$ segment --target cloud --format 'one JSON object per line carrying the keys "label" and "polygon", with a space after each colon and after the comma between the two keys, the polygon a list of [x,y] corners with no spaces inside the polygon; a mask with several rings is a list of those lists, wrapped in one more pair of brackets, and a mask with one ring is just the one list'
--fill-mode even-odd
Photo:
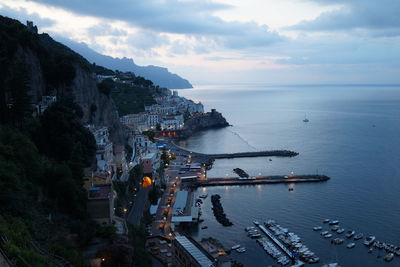
{"label": "cloud", "polygon": [[308,1],[312,1],[322,5],[333,5],[337,4],[341,5],[341,8],[331,11],[323,13],[315,19],[303,21],[294,26],[288,27],[285,29],[293,30],[316,31],[330,31],[353,30],[361,29],[370,30],[373,35],[379,35],[383,36],[387,33],[390,36],[395,36],[400,35],[400,17],[399,13],[400,9],[400,1],[396,0],[341,0],[306,0]]}
{"label": "cloud", "polygon": [[23,8],[19,8],[17,9],[11,8],[5,5],[0,5],[0,13],[2,16],[6,16],[15,19],[19,20],[20,22],[25,24],[27,20],[34,21],[35,25],[39,25],[39,28],[44,27],[51,26],[55,24],[55,20],[50,19],[41,17],[38,13],[33,12],[29,12],[27,9]]}
{"label": "cloud", "polygon": [[206,36],[213,38],[225,47],[237,49],[238,48],[257,46],[266,46],[275,42],[281,41],[282,37],[277,33],[272,31],[265,25],[259,25],[253,22],[225,21],[214,15],[214,12],[231,8],[231,6],[206,0],[148,0],[144,1],[136,0],[115,0],[111,2],[108,0],[71,0],[67,1],[61,0],[29,0],[35,2],[51,6],[55,6],[80,14],[87,15],[99,18],[122,21],[141,29],[145,31],[195,36]]}

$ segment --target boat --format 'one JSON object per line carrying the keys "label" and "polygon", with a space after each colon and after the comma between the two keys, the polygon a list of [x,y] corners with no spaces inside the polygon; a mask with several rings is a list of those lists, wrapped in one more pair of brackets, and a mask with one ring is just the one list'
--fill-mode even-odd
{"label": "boat", "polygon": [[339,245],[343,243],[345,241],[341,238],[336,238],[332,240],[331,239],[331,243],[337,245]]}
{"label": "boat", "polygon": [[203,194],[199,196],[199,198],[203,198],[203,199],[207,198],[208,194]]}
{"label": "boat", "polygon": [[336,231],[339,230],[339,226],[338,225],[334,225],[331,229],[332,231]]}
{"label": "boat", "polygon": [[322,236],[329,234],[329,231],[324,231],[320,233]]}
{"label": "boat", "polygon": [[260,224],[257,220],[254,220],[253,223],[257,226]]}
{"label": "boat", "polygon": [[350,243],[345,247],[350,248],[351,248],[355,247],[355,243]]}
{"label": "boat", "polygon": [[322,230],[322,227],[321,226],[317,226],[313,228],[314,231],[318,231]]}
{"label": "boat", "polygon": [[349,238],[353,237],[355,233],[355,231],[353,230],[348,230],[346,234],[346,237]]}
{"label": "boat", "polygon": [[328,234],[324,235],[325,239],[326,237],[327,239],[332,237],[332,234]]}
{"label": "boat", "polygon": [[249,237],[253,238],[257,238],[261,237],[261,234],[260,233],[257,233],[253,234]]}
{"label": "boat", "polygon": [[238,253],[242,253],[246,251],[246,248],[242,247],[241,248],[237,248],[236,250]]}
{"label": "boat", "polygon": [[304,117],[303,122],[309,122],[309,120],[306,116],[305,114],[305,119]]}
{"label": "boat", "polygon": [[239,244],[232,246],[233,247],[230,249],[235,250],[239,248],[240,248],[241,245]]}
{"label": "boat", "polygon": [[323,223],[329,223],[330,221],[330,219],[327,219],[323,220]]}
{"label": "boat", "polygon": [[338,220],[331,220],[330,222],[329,220],[329,225],[335,225],[339,224],[340,221]]}
{"label": "boat", "polygon": [[358,240],[363,238],[363,234],[361,233],[359,233],[354,236],[354,240]]}
{"label": "boat", "polygon": [[340,234],[344,232],[346,230],[343,228],[338,229],[336,232],[338,233],[336,234]]}
{"label": "boat", "polygon": [[368,251],[368,253],[372,253],[373,251],[373,247],[370,247]]}
{"label": "boat", "polygon": [[202,226],[201,229],[207,229],[209,227],[207,226]]}
{"label": "boat", "polygon": [[370,236],[366,238],[364,242],[364,245],[369,246],[373,244],[376,238],[375,236]]}
{"label": "boat", "polygon": [[393,260],[394,256],[394,254],[392,253],[387,253],[389,254],[385,255],[383,259],[388,262],[392,260]]}
{"label": "boat", "polygon": [[339,267],[341,266],[337,263],[327,263],[329,264],[325,264],[321,267]]}
{"label": "boat", "polygon": [[293,187],[289,187],[288,190],[289,191],[293,191],[295,189]]}

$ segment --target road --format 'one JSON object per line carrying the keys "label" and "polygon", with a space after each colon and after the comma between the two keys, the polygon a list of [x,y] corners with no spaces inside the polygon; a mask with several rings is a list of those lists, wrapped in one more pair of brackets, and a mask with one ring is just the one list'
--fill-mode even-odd
{"label": "road", "polygon": [[148,198],[148,195],[150,188],[141,188],[139,192],[136,193],[135,201],[134,202],[132,208],[131,208],[127,218],[128,223],[129,223],[135,227],[139,227],[140,223],[142,217],[146,202]]}

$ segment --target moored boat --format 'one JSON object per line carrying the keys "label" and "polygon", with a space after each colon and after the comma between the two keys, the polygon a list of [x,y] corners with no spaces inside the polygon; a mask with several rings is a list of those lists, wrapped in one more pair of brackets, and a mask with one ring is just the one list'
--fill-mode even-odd
{"label": "moored boat", "polygon": [[355,233],[355,231],[353,230],[348,230],[346,234],[346,237],[349,238],[353,237]]}
{"label": "moored boat", "polygon": [[344,228],[341,228],[336,231],[339,235],[340,234],[342,233],[346,230]]}
{"label": "moored boat", "polygon": [[239,248],[240,248],[241,245],[239,244],[232,246],[233,247],[230,249],[235,250]]}
{"label": "moored boat", "polygon": [[328,232],[330,231],[324,231],[320,233],[323,237],[324,236],[330,233]]}
{"label": "moored boat", "polygon": [[354,248],[355,247],[355,243],[350,243],[345,247],[350,248]]}
{"label": "moored boat", "polygon": [[365,236],[361,233],[359,233],[354,236],[354,240],[358,240],[363,238]]}
{"label": "moored boat", "polygon": [[376,238],[375,236],[370,236],[366,238],[364,242],[364,245],[369,246],[373,244]]}
{"label": "moored boat", "polygon": [[327,239],[332,237],[332,234],[328,234],[323,236],[326,238],[327,238]]}
{"label": "moored boat", "polygon": [[393,260],[394,256],[394,254],[392,253],[387,253],[389,254],[385,255],[383,259],[388,262],[392,260]]}
{"label": "moored boat", "polygon": [[235,250],[239,253],[242,253],[246,251],[246,248],[242,247],[238,248]]}
{"label": "moored boat", "polygon": [[339,226],[338,225],[334,225],[331,229],[332,231],[336,231],[339,230]]}
{"label": "moored boat", "polygon": [[339,220],[331,220],[330,222],[329,220],[329,225],[335,225],[339,224]]}
{"label": "moored boat", "polygon": [[329,223],[330,221],[330,219],[327,219],[323,220],[323,223]]}
{"label": "moored boat", "polygon": [[322,230],[322,227],[321,226],[317,226],[313,228],[314,231],[318,231]]}

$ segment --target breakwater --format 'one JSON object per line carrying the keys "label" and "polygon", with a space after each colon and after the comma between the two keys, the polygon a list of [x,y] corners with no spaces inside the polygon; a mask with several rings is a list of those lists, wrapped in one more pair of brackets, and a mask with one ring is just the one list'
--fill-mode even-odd
{"label": "breakwater", "polygon": [[221,196],[217,194],[211,196],[211,201],[213,206],[212,208],[214,215],[216,218],[218,222],[224,226],[232,226],[233,224],[234,223],[230,222],[223,210],[223,208],[220,201]]}
{"label": "breakwater", "polygon": [[308,175],[284,176],[280,176],[257,176],[250,179],[239,179],[235,177],[208,178],[204,180],[199,180],[191,184],[195,187],[202,186],[218,186],[239,185],[251,185],[262,184],[285,183],[295,183],[316,182],[320,182],[329,181],[330,177],[323,175]]}

